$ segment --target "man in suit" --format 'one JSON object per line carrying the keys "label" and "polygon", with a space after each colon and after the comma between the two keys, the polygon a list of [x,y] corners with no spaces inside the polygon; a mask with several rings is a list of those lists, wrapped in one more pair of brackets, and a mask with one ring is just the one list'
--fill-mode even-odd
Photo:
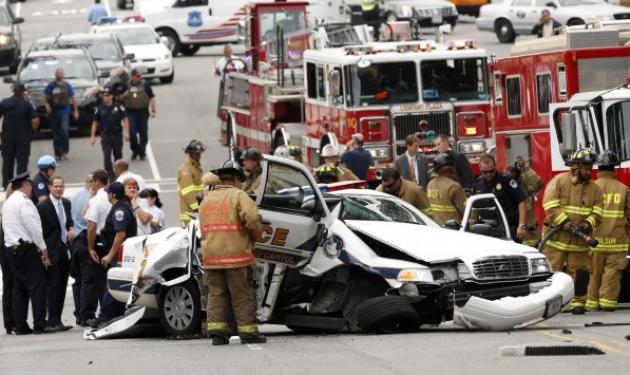
{"label": "man in suit", "polygon": [[73,327],[62,324],[61,316],[64,303],[70,267],[69,245],[74,239],[74,232],[70,201],[63,196],[65,186],[63,178],[59,176],[55,176],[50,179],[49,187],[50,193],[46,199],[38,203],[37,207],[42,224],[44,240],[49,250],[51,265],[46,271],[47,287],[47,322],[49,327],[55,331],[65,331]]}
{"label": "man in suit", "polygon": [[468,158],[463,154],[455,150],[451,149],[448,137],[443,134],[439,134],[434,141],[435,146],[438,152],[443,153],[447,153],[451,155],[455,161],[456,172],[459,182],[464,190],[468,193],[472,192],[473,185],[475,180]]}
{"label": "man in suit", "polygon": [[394,163],[394,167],[404,179],[412,181],[426,189],[426,187],[430,179],[427,160],[425,156],[418,152],[419,150],[420,140],[413,134],[406,137],[406,151],[403,155],[398,156]]}

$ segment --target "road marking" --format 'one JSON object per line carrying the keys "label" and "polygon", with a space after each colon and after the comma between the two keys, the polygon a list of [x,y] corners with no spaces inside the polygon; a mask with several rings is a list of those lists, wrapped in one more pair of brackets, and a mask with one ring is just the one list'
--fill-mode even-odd
{"label": "road marking", "polygon": [[147,144],[146,149],[146,155],[149,162],[152,173],[155,180],[160,181],[161,177],[156,161],[153,151],[152,150],[151,143],[150,140]]}
{"label": "road marking", "polygon": [[109,0],[105,0],[103,3],[103,5],[107,12],[107,14],[111,16],[112,14],[110,6]]}
{"label": "road marking", "polygon": [[16,17],[20,17],[21,10],[21,6],[22,4],[23,3],[19,2],[16,4],[15,11],[15,15]]}
{"label": "road marking", "polygon": [[247,344],[248,348],[252,350],[261,350],[262,348],[261,346],[254,344]]}

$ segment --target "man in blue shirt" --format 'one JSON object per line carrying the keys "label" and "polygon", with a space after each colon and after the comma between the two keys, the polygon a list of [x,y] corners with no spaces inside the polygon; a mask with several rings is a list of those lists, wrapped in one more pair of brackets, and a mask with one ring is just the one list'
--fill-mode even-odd
{"label": "man in blue shirt", "polygon": [[[85,187],[70,198],[71,204],[71,215],[74,223],[74,227],[76,236],[82,235],[82,233],[87,227],[87,221],[83,216],[83,212],[86,208],[87,201],[94,195],[90,195],[92,182],[92,173],[89,173],[86,178]],[[74,314],[77,320],[77,324],[80,324],[80,318],[79,314],[81,303],[80,305],[81,285],[82,281],[81,279],[80,258],[77,254],[81,247],[73,245],[71,255],[70,274],[73,278],[75,280],[72,286],[73,296],[75,307]]]}
{"label": "man in blue shirt", "polygon": [[95,0],[94,3],[90,8],[88,12],[88,22],[92,25],[98,24],[98,22],[100,18],[109,16],[109,15],[107,11],[103,5],[102,5],[100,0]]}
{"label": "man in blue shirt", "polygon": [[369,167],[374,164],[370,152],[363,148],[364,140],[362,133],[356,133],[352,135],[351,141],[348,144],[351,148],[342,155],[341,162],[359,178],[362,180],[366,180]]}
{"label": "man in blue shirt", "polygon": [[45,101],[45,105],[53,135],[53,144],[55,155],[58,160],[65,159],[69,151],[69,130],[70,112],[77,121],[79,117],[78,106],[74,96],[74,90],[71,84],[64,80],[64,70],[58,67],[55,71],[55,80],[49,83],[44,89]]}

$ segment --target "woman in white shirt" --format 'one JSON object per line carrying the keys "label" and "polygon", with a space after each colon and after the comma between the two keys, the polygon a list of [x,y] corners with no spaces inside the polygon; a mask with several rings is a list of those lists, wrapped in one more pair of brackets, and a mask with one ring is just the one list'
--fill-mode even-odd
{"label": "woman in white shirt", "polygon": [[159,198],[159,194],[155,189],[151,188],[147,188],[140,192],[139,197],[139,204],[142,210],[149,212],[151,216],[151,220],[149,221],[150,233],[155,233],[160,231],[166,227],[165,219],[165,215],[161,208],[162,208],[162,204]]}

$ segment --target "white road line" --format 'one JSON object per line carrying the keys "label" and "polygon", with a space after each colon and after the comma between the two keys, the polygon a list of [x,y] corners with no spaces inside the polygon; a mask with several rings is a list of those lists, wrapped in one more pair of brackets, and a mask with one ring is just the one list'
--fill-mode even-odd
{"label": "white road line", "polygon": [[16,17],[20,17],[21,10],[22,4],[21,2],[18,2],[15,7],[15,15]]}
{"label": "white road line", "polygon": [[160,181],[161,177],[156,161],[153,151],[152,150],[151,143],[150,140],[147,144],[146,149],[146,155],[148,159],[153,176],[154,180]]}
{"label": "white road line", "polygon": [[102,3],[108,14],[109,15],[111,16],[112,15],[110,5],[109,0],[104,0]]}

